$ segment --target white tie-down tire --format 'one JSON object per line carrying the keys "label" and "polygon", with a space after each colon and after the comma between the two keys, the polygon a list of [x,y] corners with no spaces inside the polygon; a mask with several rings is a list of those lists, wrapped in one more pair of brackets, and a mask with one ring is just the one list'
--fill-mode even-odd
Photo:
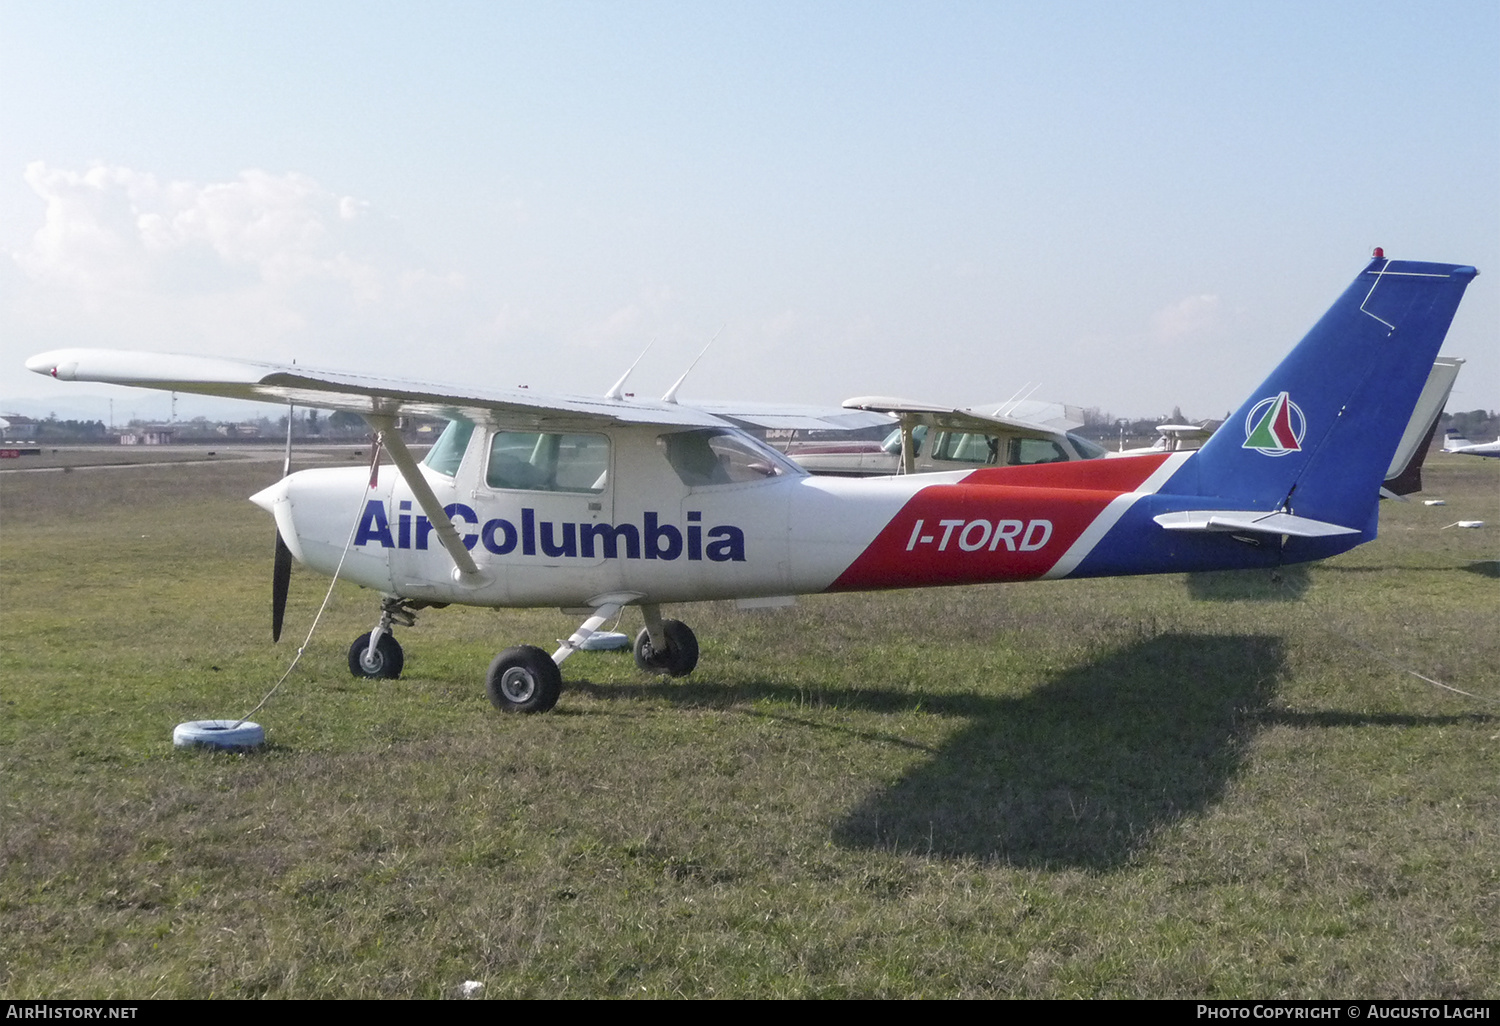
{"label": "white tie-down tire", "polygon": [[173,745],[180,748],[204,747],[235,750],[244,750],[259,747],[265,743],[264,729],[258,724],[230,719],[183,722],[173,730]]}

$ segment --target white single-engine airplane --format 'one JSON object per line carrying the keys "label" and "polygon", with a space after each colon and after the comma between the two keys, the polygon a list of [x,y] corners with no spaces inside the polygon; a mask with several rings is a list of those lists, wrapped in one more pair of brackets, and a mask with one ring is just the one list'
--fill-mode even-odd
{"label": "white single-engine airplane", "polygon": [[1500,439],[1483,443],[1472,443],[1457,432],[1450,429],[1445,438],[1443,451],[1448,453],[1492,457],[1500,457]]}
{"label": "white single-engine airplane", "polygon": [[[398,677],[404,658],[391,626],[410,626],[416,610],[443,605],[580,607],[588,618],[553,654],[525,644],[501,652],[488,669],[487,695],[502,710],[533,712],[551,709],[563,688],[559,665],[626,605],[639,605],[646,623],[635,642],[635,661],[647,671],[683,676],[698,663],[698,642],[686,624],[662,617],[663,604],[825,592],[1276,566],[1334,555],[1375,537],[1380,485],[1474,267],[1386,260],[1380,251],[1302,341],[1200,451],[863,479],[814,477],[719,417],[674,403],[570,396],[439,386],[220,359],[81,349],[53,351],[29,359],[27,368],[66,381],[94,381],[355,411],[368,420],[400,475],[351,468],[302,470],[251,497],[277,520],[278,547],[316,571],[345,577],[383,594],[378,625],[349,649],[355,675]],[[450,424],[419,466],[393,427],[403,412],[446,417]],[[279,553],[272,617],[284,610],[287,555]]]}

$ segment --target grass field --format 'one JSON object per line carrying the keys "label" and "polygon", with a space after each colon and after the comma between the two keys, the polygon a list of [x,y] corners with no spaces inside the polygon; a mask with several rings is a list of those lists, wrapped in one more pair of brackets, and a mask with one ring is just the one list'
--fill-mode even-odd
{"label": "grass field", "polygon": [[[480,677],[496,650],[520,642],[549,645],[577,625],[558,611],[431,610],[405,632],[406,677],[393,683],[350,678],[345,648],[375,622],[375,596],[343,585],[296,674],[260,714],[270,746],[250,755],[177,752],[169,737],[178,721],[243,714],[283,672],[322,597],[325,581],[298,570],[283,644],[269,644],[270,519],[244,500],[280,467],[241,462],[0,476],[0,994],[9,997],[443,997],[478,979],[486,996],[1086,996],[1495,997],[1500,994],[1500,524],[1500,461],[1433,457],[1425,494],[1449,505],[1383,504],[1381,540],[1337,559],[1284,573],[1062,582],[801,599],[794,609],[750,615],[719,604],[674,609],[697,630],[704,657],[685,683],[643,677],[624,654],[582,653],[566,664],[564,699],[549,716],[501,716],[485,700]],[[1415,679],[1407,668],[1487,698],[1465,698]],[[1489,521],[1483,530],[1439,529],[1461,518]]]}

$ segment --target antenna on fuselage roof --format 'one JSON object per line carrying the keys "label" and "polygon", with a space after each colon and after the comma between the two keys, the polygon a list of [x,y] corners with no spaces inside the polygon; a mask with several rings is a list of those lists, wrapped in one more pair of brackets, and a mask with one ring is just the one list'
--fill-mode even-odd
{"label": "antenna on fuselage roof", "polygon": [[653,337],[646,347],[620,378],[605,394],[605,398],[613,400],[623,400],[624,396],[623,389],[626,382],[635,368],[653,346],[656,339]]}
{"label": "antenna on fuselage roof", "polygon": [[1001,416],[1009,416],[1016,406],[1025,401],[1041,386],[1040,381],[1033,386],[1029,381],[1021,387],[1027,389],[1023,395],[1020,388],[1002,406]]}
{"label": "antenna on fuselage roof", "polygon": [[689,366],[663,396],[661,401],[665,403],[677,404],[676,393],[686,378],[716,340],[727,325],[727,320],[714,334],[702,350]]}

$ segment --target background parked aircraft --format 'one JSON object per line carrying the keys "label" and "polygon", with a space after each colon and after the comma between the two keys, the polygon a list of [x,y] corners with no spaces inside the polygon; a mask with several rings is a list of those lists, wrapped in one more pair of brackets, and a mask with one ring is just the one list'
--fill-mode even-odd
{"label": "background parked aircraft", "polygon": [[1444,452],[1468,455],[1491,457],[1500,457],[1500,439],[1483,443],[1473,443],[1451,431],[1445,439]]}
{"label": "background parked aircraft", "polygon": [[895,416],[898,425],[881,441],[819,441],[790,446],[786,453],[800,465],[814,474],[857,477],[958,470],[980,466],[1014,466],[1101,458],[1107,453],[1102,447],[1067,430],[1082,425],[1082,420],[1069,418],[1064,407],[1048,404],[1057,414],[1048,422],[1027,421],[1002,412],[1012,404],[998,404],[993,410],[952,408],[887,397],[870,396],[846,400],[845,408]]}
{"label": "background parked aircraft", "polygon": [[[999,404],[994,411],[957,409],[885,397],[861,397],[846,401],[845,408],[891,414],[899,423],[882,441],[825,439],[788,446],[787,455],[813,474],[856,477],[944,471],[976,466],[1013,466],[1200,449],[1213,434],[1218,424],[1160,424],[1158,442],[1148,447],[1111,452],[1069,430],[1084,423],[1068,415],[1074,408],[1051,404],[1032,404],[1054,415],[1046,422],[1028,421],[1000,412],[1012,409],[1014,404]],[[1421,467],[1463,359],[1440,357],[1435,361],[1385,476],[1381,494],[1391,497],[1421,491]],[[832,424],[836,418],[826,416],[819,423]]]}

